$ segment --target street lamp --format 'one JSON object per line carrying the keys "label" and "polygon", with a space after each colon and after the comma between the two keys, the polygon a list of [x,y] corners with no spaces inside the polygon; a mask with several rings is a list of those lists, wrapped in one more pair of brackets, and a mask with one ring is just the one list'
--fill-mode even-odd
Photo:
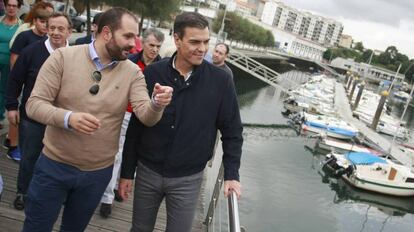
{"label": "street lamp", "polygon": [[219,41],[224,42],[225,38],[224,37],[224,31],[225,21],[227,10],[227,2],[226,2],[223,16],[220,29],[219,32]]}
{"label": "street lamp", "polygon": [[197,0],[198,4],[196,8],[195,7],[195,12],[199,12],[198,11],[200,7],[200,5],[203,0]]}

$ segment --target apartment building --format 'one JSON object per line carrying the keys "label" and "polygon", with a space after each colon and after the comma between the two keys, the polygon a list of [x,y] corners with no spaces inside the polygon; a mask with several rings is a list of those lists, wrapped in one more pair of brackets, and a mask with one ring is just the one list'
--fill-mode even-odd
{"label": "apartment building", "polygon": [[344,34],[343,33],[340,39],[340,41],[338,45],[338,46],[346,48],[351,48],[352,44],[353,41],[352,36]]}
{"label": "apartment building", "polygon": [[343,26],[340,22],[320,16],[311,14],[311,13],[301,11],[286,5],[279,1],[269,0],[264,3],[262,14],[260,18],[262,22],[277,28],[297,35],[327,47],[336,46],[338,45],[343,30]]}

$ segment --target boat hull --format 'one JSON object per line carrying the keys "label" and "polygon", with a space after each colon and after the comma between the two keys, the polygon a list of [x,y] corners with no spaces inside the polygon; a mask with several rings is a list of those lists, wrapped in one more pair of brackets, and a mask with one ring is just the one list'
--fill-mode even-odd
{"label": "boat hull", "polygon": [[386,184],[382,183],[378,183],[360,178],[354,175],[350,175],[350,177],[346,176],[348,175],[343,175],[342,178],[354,187],[366,190],[384,194],[396,196],[414,196],[414,186],[410,188],[411,187],[405,187],[393,185]]}

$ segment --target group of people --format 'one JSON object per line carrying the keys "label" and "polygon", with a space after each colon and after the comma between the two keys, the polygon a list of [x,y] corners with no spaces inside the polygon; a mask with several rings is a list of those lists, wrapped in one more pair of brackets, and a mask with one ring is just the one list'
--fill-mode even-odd
{"label": "group of people", "polygon": [[[129,54],[136,46],[138,23],[135,15],[123,8],[114,7],[94,18],[94,32],[91,37],[78,40],[75,46],[67,46],[72,29],[71,21],[66,15],[45,10],[39,10],[28,29],[17,36],[12,46],[18,41],[26,41],[26,45],[12,51],[14,58],[8,57],[9,63],[14,59],[10,74],[6,76],[1,71],[1,80],[6,79],[5,103],[10,124],[15,126],[21,155],[17,185],[17,194],[13,205],[17,209],[25,209],[25,219],[23,231],[51,231],[63,204],[64,207],[61,225],[61,231],[84,231],[97,207],[101,202],[100,213],[104,218],[110,215],[114,199],[121,201],[129,197],[134,185],[133,219],[131,231],[153,231],[159,206],[165,197],[167,212],[167,231],[191,231],[202,180],[202,173],[208,161],[212,158],[219,129],[223,146],[224,192],[226,196],[233,190],[240,198],[241,192],[239,176],[242,142],[242,126],[232,73],[224,62],[230,48],[224,43],[217,44],[212,55],[212,64],[205,60],[210,38],[208,21],[201,15],[193,12],[183,13],[175,17],[173,35],[176,51],[171,57],[161,59],[159,52],[164,40],[163,32],[152,28],[146,29],[142,36],[142,50],[135,54]],[[0,66],[3,53],[2,23],[10,28],[13,23],[8,19],[0,21]],[[18,9],[18,0],[5,0],[6,15],[9,7]],[[9,147],[17,146],[9,129]],[[21,39],[21,34],[31,38]]]}

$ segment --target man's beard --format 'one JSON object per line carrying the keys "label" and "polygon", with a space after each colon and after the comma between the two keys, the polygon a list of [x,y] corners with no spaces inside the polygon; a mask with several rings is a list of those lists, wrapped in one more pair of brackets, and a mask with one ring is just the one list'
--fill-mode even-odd
{"label": "man's beard", "polygon": [[212,57],[212,63],[215,65],[220,65],[222,62],[218,59],[213,59]]}
{"label": "man's beard", "polygon": [[127,59],[127,55],[125,55],[124,56],[123,51],[129,51],[133,48],[130,46],[126,46],[128,47],[121,48],[113,37],[110,41],[109,43],[105,44],[105,47],[112,60],[119,61],[125,60]]}

